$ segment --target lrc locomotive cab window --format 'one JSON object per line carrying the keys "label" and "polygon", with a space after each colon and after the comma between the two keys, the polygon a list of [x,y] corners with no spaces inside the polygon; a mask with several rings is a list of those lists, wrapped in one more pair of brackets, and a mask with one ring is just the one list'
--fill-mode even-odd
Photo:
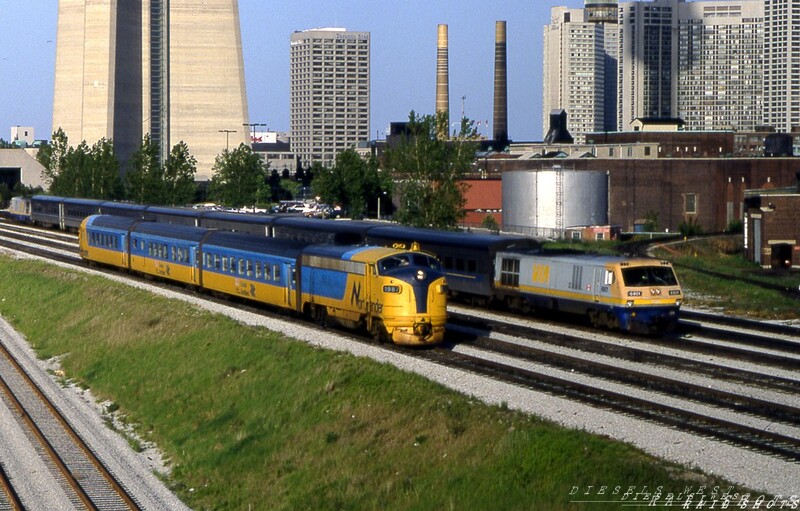
{"label": "lrc locomotive cab window", "polygon": [[653,267],[642,266],[638,267],[623,268],[622,273],[622,277],[625,285],[633,287],[642,286],[677,286],[677,280],[671,268],[667,267],[651,266]]}

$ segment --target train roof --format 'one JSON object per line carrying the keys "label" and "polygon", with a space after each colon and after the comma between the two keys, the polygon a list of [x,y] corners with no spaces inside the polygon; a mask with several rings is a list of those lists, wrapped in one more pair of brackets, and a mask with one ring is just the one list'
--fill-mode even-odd
{"label": "train roof", "polygon": [[176,224],[147,221],[142,221],[136,225],[133,231],[139,234],[154,236],[159,236],[188,241],[200,241],[207,233],[208,229],[199,227]]}
{"label": "train roof", "polygon": [[104,200],[96,199],[71,198],[64,198],[63,201],[65,205],[98,206],[104,202]]}
{"label": "train roof", "polygon": [[409,227],[394,225],[378,226],[370,228],[367,233],[367,242],[373,239],[395,240],[409,242],[417,242],[421,244],[440,244],[454,248],[459,247],[477,250],[490,249],[525,249],[538,248],[541,244],[536,240],[517,235],[499,234],[488,234],[467,232],[443,231],[432,229]]}
{"label": "train roof", "polygon": [[198,214],[201,219],[208,219],[222,221],[231,221],[244,224],[259,225],[270,225],[275,221],[276,217],[271,215],[244,213],[221,211],[201,211]]}
{"label": "train roof", "polygon": [[86,218],[86,226],[115,229],[117,230],[128,231],[139,219],[132,217],[105,215],[92,215]]}
{"label": "train roof", "polygon": [[65,197],[58,196],[42,195],[36,195],[32,197],[33,202],[34,201],[45,202],[59,202],[64,201]]}
{"label": "train roof", "polygon": [[210,245],[230,249],[285,257],[290,258],[296,258],[304,247],[308,245],[307,243],[289,240],[269,238],[264,236],[245,234],[227,231],[213,231],[205,241],[205,245]]}
{"label": "train roof", "polygon": [[371,251],[380,251],[374,255],[379,257],[383,257],[383,251],[388,254],[397,252],[396,250],[383,247],[369,246],[330,245],[326,244],[309,245],[303,250],[304,255],[310,255],[335,258],[340,259],[350,259],[354,256],[361,253]]}
{"label": "train roof", "polygon": [[502,251],[503,254],[514,255],[522,257],[532,256],[538,259],[552,259],[562,263],[583,264],[590,263],[602,265],[610,264],[625,263],[636,265],[648,264],[653,265],[664,265],[668,263],[659,259],[639,256],[609,255],[600,255],[592,253],[576,253],[578,252],[566,253],[557,251],[551,252],[536,252],[508,250],[509,251]]}
{"label": "train roof", "polygon": [[[101,211],[108,209],[115,211],[121,211],[119,210],[142,212],[147,208],[147,206],[135,203],[120,202],[112,201],[107,201],[100,204]],[[106,214],[105,212],[102,214]]]}
{"label": "train roof", "polygon": [[171,207],[165,206],[147,206],[146,211],[147,213],[158,214],[166,214],[176,216],[193,217],[193,218],[198,216],[198,212],[190,208]]}
{"label": "train roof", "polygon": [[304,216],[284,216],[276,219],[273,226],[280,227],[299,228],[305,230],[310,230],[318,232],[333,233],[350,233],[363,234],[365,230],[378,224],[366,221],[352,220],[336,220],[302,217]]}
{"label": "train roof", "polygon": [[99,205],[106,201],[102,199],[74,198],[60,196],[42,195],[36,195],[31,198],[32,201],[41,202],[62,203],[76,205],[88,205],[92,206]]}

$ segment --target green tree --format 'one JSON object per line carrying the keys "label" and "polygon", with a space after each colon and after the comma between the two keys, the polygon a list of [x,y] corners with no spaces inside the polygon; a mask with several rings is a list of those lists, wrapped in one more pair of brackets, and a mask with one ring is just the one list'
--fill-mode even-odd
{"label": "green tree", "polygon": [[52,191],[54,181],[57,180],[66,164],[67,155],[70,149],[68,138],[63,130],[60,128],[54,132],[49,143],[43,146],[38,152],[36,157],[39,162],[44,168],[42,172],[42,179]]}
{"label": "green tree", "polygon": [[83,191],[84,197],[106,199],[121,199],[123,189],[120,177],[120,163],[116,156],[112,142],[104,138],[93,145],[89,152],[88,173],[84,172],[86,178]]}
{"label": "green tree", "polygon": [[643,227],[645,232],[654,232],[658,230],[659,216],[658,212],[653,210],[649,210],[645,216],[645,222]]}
{"label": "green tree", "polygon": [[153,142],[149,135],[144,136],[139,149],[131,157],[130,168],[125,177],[126,198],[145,204],[185,205],[194,199],[197,189],[194,179],[196,171],[196,160],[189,152],[187,144],[182,141],[174,146],[164,162],[160,161],[160,153],[157,144]]}
{"label": "green tree", "polygon": [[63,130],[59,129],[53,135],[51,142],[39,151],[37,159],[44,167],[42,178],[49,186],[50,192],[56,195],[75,197],[105,199],[118,199],[122,193],[119,176],[119,162],[115,154],[112,142],[104,138],[100,140],[90,148],[85,141],[73,148],[69,146],[68,140]]}
{"label": "green tree", "polygon": [[464,196],[467,186],[462,179],[470,168],[475,158],[477,132],[472,121],[462,118],[460,129],[454,138],[446,139],[439,133],[446,133],[447,116],[440,112],[435,115],[418,116],[412,111],[409,118],[409,135],[395,148],[387,151],[385,157],[385,168],[390,172],[400,199],[394,218],[407,225],[445,229],[455,229],[460,221],[466,216],[465,208],[466,200]]}
{"label": "green tree", "polygon": [[130,167],[125,177],[126,198],[142,204],[165,204],[166,192],[163,167],[160,161],[158,146],[147,133],[143,138],[139,149],[132,155],[129,163]]}
{"label": "green tree", "polygon": [[263,161],[250,147],[241,143],[238,148],[232,151],[226,150],[216,158],[209,190],[209,195],[212,200],[230,207],[256,206],[259,198],[265,196],[264,188],[266,184],[268,166]]}
{"label": "green tree", "polygon": [[321,167],[317,168],[312,185],[315,194],[321,197],[324,202],[340,205],[353,218],[362,218],[367,214],[370,204],[377,204],[377,198],[388,185],[381,182],[377,162],[374,157],[364,160],[354,149],[348,149],[338,154],[333,169],[328,169]]}
{"label": "green tree", "polygon": [[195,183],[196,165],[196,159],[189,152],[188,146],[185,142],[181,141],[173,147],[164,165],[165,195],[165,203],[172,205],[184,205],[193,201],[197,191],[197,187]]}
{"label": "green tree", "polygon": [[487,213],[483,219],[481,225],[483,228],[491,231],[496,233],[499,232],[500,228],[499,224],[495,217],[491,213]]}

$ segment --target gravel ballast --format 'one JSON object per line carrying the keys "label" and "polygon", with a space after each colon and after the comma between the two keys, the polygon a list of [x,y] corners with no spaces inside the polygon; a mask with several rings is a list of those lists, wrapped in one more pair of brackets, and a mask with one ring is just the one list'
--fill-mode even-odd
{"label": "gravel ballast", "polygon": [[[800,464],[792,463],[713,440],[702,438],[670,428],[598,409],[562,398],[496,381],[489,378],[445,367],[413,357],[388,351],[376,346],[354,342],[333,332],[322,332],[295,322],[266,318],[229,306],[211,303],[194,297],[186,296],[142,283],[131,282],[121,277],[101,274],[108,278],[169,297],[185,301],[207,310],[228,316],[244,324],[264,327],[322,348],[345,352],[391,364],[401,369],[422,375],[447,387],[494,405],[504,404],[511,408],[535,415],[564,426],[610,437],[633,445],[658,457],[722,477],[757,491],[788,497],[800,494]],[[103,426],[95,407],[83,399],[76,400],[72,397],[73,407],[84,409],[81,414],[92,429],[102,429],[101,437],[115,436],[117,441],[106,441],[111,453],[124,450],[125,456],[113,454],[120,459],[128,459],[120,470],[132,470],[136,479],[145,478],[141,473],[153,470],[152,462],[132,461],[138,456],[121,438]],[[624,481],[608,481],[609,485],[624,484]],[[77,271],[96,272],[63,265]],[[3,333],[4,339],[11,334]]]}

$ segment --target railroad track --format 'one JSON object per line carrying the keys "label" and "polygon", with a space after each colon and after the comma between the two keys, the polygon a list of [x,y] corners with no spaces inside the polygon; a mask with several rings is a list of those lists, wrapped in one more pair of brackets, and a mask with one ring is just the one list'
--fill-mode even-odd
{"label": "railroad track", "polygon": [[[647,338],[630,347],[629,338],[598,340],[591,336],[557,333],[545,328],[528,327],[452,313],[447,327],[458,332],[456,341],[447,349],[428,352],[425,356],[528,388],[544,391],[654,422],[684,429],[794,461],[800,461],[800,403],[785,404],[781,397],[800,391],[800,380],[751,369],[738,369],[674,354],[650,350]],[[714,381],[736,382],[742,390],[719,389]],[[752,386],[774,398],[768,400],[746,392]]]}
{"label": "railroad track", "polygon": [[25,508],[9,477],[4,468],[0,464],[0,511],[23,511]]}
{"label": "railroad track", "polygon": [[[418,350],[387,347],[405,355],[422,358],[431,362],[480,374],[525,388],[545,392],[677,429],[794,462],[800,461],[800,402],[797,398],[800,382],[796,375],[798,366],[797,328],[753,322],[730,324],[730,320],[707,314],[688,314],[676,333],[659,337],[635,337],[601,333],[593,329],[570,329],[570,333],[557,333],[551,325],[533,326],[518,324],[531,318],[501,316],[498,320],[473,312],[451,313],[446,347]],[[0,242],[25,245],[28,240],[17,238]],[[71,256],[57,255],[62,259],[77,260],[77,248]],[[260,314],[265,314],[260,307],[242,306]],[[186,293],[181,287],[169,286],[173,290]],[[715,382],[725,382],[721,389]]]}
{"label": "railroad track", "polygon": [[110,510],[139,510],[138,505],[89,446],[85,443],[80,435],[4,344],[0,344],[0,395],[16,419],[17,424],[31,441],[72,505],[78,508]]}

